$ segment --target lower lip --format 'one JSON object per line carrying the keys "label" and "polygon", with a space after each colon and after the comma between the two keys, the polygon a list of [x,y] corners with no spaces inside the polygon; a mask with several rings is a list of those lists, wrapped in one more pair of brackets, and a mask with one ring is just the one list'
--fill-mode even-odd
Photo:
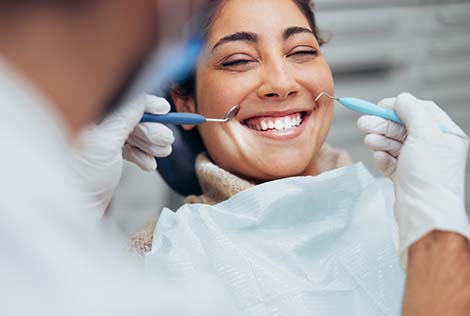
{"label": "lower lip", "polygon": [[263,131],[259,131],[252,129],[245,125],[243,125],[245,128],[254,133],[260,136],[261,136],[275,140],[284,141],[293,139],[300,135],[305,128],[307,122],[310,118],[312,115],[312,113],[309,114],[304,116],[302,122],[299,126],[285,130],[281,131],[273,130]]}

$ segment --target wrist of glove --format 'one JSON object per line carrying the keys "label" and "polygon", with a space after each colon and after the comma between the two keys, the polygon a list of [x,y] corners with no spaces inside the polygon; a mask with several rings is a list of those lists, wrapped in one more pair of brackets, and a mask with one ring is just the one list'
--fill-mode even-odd
{"label": "wrist of glove", "polygon": [[167,157],[171,152],[171,145],[174,140],[171,130],[164,125],[155,123],[139,123],[144,113],[148,112],[154,114],[166,114],[170,109],[170,105],[166,100],[153,96],[142,96],[133,102],[118,109],[99,124],[91,126],[84,131],[79,137],[72,162],[72,168],[83,185],[83,195],[88,204],[83,208],[98,210],[100,215],[104,213],[119,183],[121,177],[124,159],[134,163],[144,171],[154,171],[157,165],[154,157]]}
{"label": "wrist of glove", "polygon": [[463,235],[470,239],[470,225],[465,209],[465,172],[469,140],[467,136],[434,102],[419,100],[409,94],[401,94],[397,98],[385,99],[379,103],[379,106],[394,110],[403,121],[406,127],[381,118],[370,116],[362,116],[358,121],[359,128],[366,134],[364,142],[374,153],[374,161],[379,170],[391,178],[394,184],[396,200],[394,210],[399,229],[400,245],[400,253],[405,255],[409,246],[433,230],[452,231]]}

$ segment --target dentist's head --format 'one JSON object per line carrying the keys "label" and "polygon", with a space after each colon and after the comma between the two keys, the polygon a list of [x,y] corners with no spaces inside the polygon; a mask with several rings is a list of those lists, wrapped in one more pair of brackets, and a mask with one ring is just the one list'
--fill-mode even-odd
{"label": "dentist's head", "polygon": [[[86,124],[99,119],[106,113],[113,109],[126,95],[147,59],[154,53],[164,33],[160,18],[174,14],[171,0],[115,0],[111,1],[101,0],[0,0],[0,57],[4,59],[33,83],[51,102],[73,134]],[[173,25],[164,25],[165,29],[178,29],[190,13],[190,8],[199,1],[187,0],[187,11],[179,11],[184,16],[180,19],[173,19]]]}

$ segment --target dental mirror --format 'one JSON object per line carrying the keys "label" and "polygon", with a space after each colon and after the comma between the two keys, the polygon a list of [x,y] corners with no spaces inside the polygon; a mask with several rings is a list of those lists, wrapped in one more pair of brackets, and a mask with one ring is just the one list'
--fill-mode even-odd
{"label": "dental mirror", "polygon": [[178,112],[172,112],[162,115],[158,115],[147,113],[145,113],[140,123],[150,122],[157,123],[164,123],[180,125],[197,125],[209,122],[220,123],[226,123],[228,122],[237,116],[240,110],[240,105],[235,105],[227,111],[223,119],[211,118],[206,118],[205,116],[198,114]]}
{"label": "dental mirror", "polygon": [[213,122],[226,123],[237,116],[240,110],[240,106],[239,105],[235,105],[227,111],[223,119],[220,119],[206,118],[206,122]]}

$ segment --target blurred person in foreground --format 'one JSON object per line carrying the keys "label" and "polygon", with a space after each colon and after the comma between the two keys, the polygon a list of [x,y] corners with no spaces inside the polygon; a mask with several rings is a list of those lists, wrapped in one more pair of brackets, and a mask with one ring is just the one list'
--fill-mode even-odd
{"label": "blurred person in foreground", "polygon": [[[154,97],[140,97],[139,81],[146,64],[156,53],[163,28],[181,27],[181,25],[159,25],[160,16],[168,15],[171,1],[143,0],[132,1],[126,0],[105,1],[95,0],[0,0],[0,141],[2,145],[0,163],[0,246],[1,250],[0,289],[0,315],[142,315],[160,313],[165,315],[210,314],[220,306],[208,279],[196,288],[189,289],[189,280],[182,284],[174,280],[170,283],[162,276],[144,280],[135,264],[98,225],[98,219],[104,211],[119,180],[122,169],[123,157],[138,164],[144,170],[156,170],[154,156],[170,155],[174,135],[163,125],[138,125],[144,111],[159,114],[170,110],[167,101]],[[93,127],[92,122],[102,122]]]}

